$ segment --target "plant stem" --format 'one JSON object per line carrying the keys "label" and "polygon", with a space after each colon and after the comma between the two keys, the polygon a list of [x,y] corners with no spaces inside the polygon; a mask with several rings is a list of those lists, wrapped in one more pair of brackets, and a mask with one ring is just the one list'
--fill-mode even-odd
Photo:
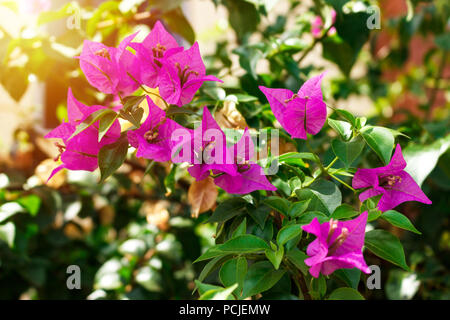
{"label": "plant stem", "polygon": [[332,166],[338,159],[338,157],[335,157],[330,164],[326,167],[325,168],[326,171],[328,172],[328,171]]}
{"label": "plant stem", "polygon": [[343,181],[332,174],[330,173],[328,173],[332,178],[336,180],[342,184],[346,187],[353,191],[355,194],[356,190]]}
{"label": "plant stem", "polygon": [[292,275],[295,282],[300,292],[302,293],[304,300],[311,300],[311,296],[310,295],[303,275],[296,267],[292,265],[286,260],[284,261],[285,265],[288,270]]}
{"label": "plant stem", "polygon": [[327,28],[322,36],[318,38],[315,38],[313,42],[304,52],[297,62],[297,64],[300,64],[305,57],[312,51],[317,44],[327,37],[329,30],[334,26],[332,25]]}

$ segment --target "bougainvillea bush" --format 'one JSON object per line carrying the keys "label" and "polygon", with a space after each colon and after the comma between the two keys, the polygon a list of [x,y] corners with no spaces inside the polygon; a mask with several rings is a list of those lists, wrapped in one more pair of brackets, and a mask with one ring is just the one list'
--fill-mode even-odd
{"label": "bougainvillea bush", "polygon": [[[391,287],[405,275],[413,275],[419,259],[406,257],[398,229],[420,239],[421,232],[410,219],[409,208],[434,207],[429,186],[421,186],[449,145],[448,134],[422,148],[439,149],[432,155],[433,167],[423,170],[417,169],[421,147],[426,141],[423,135],[388,121],[355,115],[337,100],[345,95],[344,83],[351,87],[350,72],[371,32],[367,23],[371,16],[365,9],[371,4],[360,1],[318,1],[306,18],[300,18],[291,29],[286,23],[287,14],[259,31],[260,17],[268,14],[272,6],[258,2],[237,0],[220,2],[229,10],[231,27],[236,31],[236,44],[218,43],[215,56],[204,56],[186,26],[174,24],[169,13],[151,21],[149,30],[126,30],[117,43],[84,39],[75,60],[84,84],[81,92],[69,84],[66,88],[67,117],[44,137],[55,144],[58,151],[44,183],[51,184],[63,174],[74,175],[80,172],[91,178],[82,185],[104,201],[117,201],[118,196],[143,202],[140,209],[153,212],[143,221],[130,222],[118,245],[102,247],[102,256],[110,257],[96,273],[91,298],[145,298],[154,299],[187,297],[205,299],[360,299],[374,296],[387,275],[384,271],[394,269],[398,280],[390,280],[389,298],[406,298],[409,293]],[[346,79],[337,81],[333,90],[323,84],[332,82],[333,72],[312,64],[305,68],[301,62],[320,43],[325,58],[336,64]],[[140,170],[139,178],[129,178],[134,182],[119,188],[109,186],[122,178],[128,168]],[[105,12],[113,12],[120,1],[106,1],[91,19],[100,19]],[[231,55],[238,55],[244,74],[234,82]],[[91,96],[102,97],[87,105],[80,98],[88,86]],[[146,186],[145,176],[156,181],[147,194],[138,192]],[[256,67],[260,59],[268,60],[269,66],[263,73]],[[447,48],[437,41],[445,65]],[[18,199],[16,206],[27,208],[31,202]],[[133,10],[149,10],[143,2]],[[252,40],[251,34],[263,35],[260,40]],[[116,236],[96,233],[97,237]],[[156,197],[159,202],[145,202]],[[127,215],[129,209],[116,214]],[[291,10],[299,4],[292,1]],[[422,126],[431,133],[435,129]]]}

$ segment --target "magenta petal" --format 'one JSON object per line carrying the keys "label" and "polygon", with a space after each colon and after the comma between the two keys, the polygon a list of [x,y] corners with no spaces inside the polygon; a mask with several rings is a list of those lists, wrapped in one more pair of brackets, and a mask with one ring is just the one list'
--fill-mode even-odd
{"label": "magenta petal", "polygon": [[65,164],[61,164],[61,165],[57,167],[53,170],[52,171],[46,182],[48,183],[53,176],[63,169],[67,168],[66,167]]}
{"label": "magenta petal", "polygon": [[181,92],[181,83],[177,71],[174,67],[169,65],[166,65],[161,68],[159,76],[159,90],[160,94],[164,99],[167,103],[172,104],[178,105],[180,100]]}
{"label": "magenta petal", "polygon": [[307,99],[300,98],[296,98],[288,103],[287,109],[285,113],[285,123],[284,127],[289,134],[294,138],[307,139],[306,125]]}
{"label": "magenta petal", "polygon": [[[100,43],[85,40],[84,43],[82,52],[79,57],[80,63],[80,67],[85,75],[89,83],[100,91],[108,94],[112,94],[116,93],[116,88],[119,81],[119,77],[116,63],[111,59],[115,59],[115,53],[114,48],[110,48]],[[109,57],[105,57],[99,54],[101,52],[106,52]]]}
{"label": "magenta petal", "polygon": [[307,232],[313,234],[317,237],[321,234],[321,226],[316,216],[311,222],[307,225],[302,226],[302,229]]}
{"label": "magenta petal", "polygon": [[268,101],[274,115],[277,120],[278,120],[282,127],[285,127],[285,115],[287,103],[287,100],[291,99],[293,95],[293,92],[287,89],[277,89],[267,88],[263,86],[259,86],[259,88],[265,95]]}
{"label": "magenta petal", "polygon": [[379,187],[375,187],[364,191],[359,196],[360,201],[362,202],[370,198],[380,195],[384,193],[384,189]]}
{"label": "magenta petal", "polygon": [[150,49],[155,47],[159,44],[164,46],[167,49],[178,47],[178,44],[174,38],[164,27],[162,23],[158,20],[154,25],[151,31],[147,37],[142,42],[145,47]]}
{"label": "magenta petal", "polygon": [[368,213],[369,212],[365,211],[356,218],[351,220],[339,222],[339,226],[341,226],[347,229],[349,234],[346,239],[339,248],[335,252],[336,255],[343,255],[349,252],[357,252],[361,253],[364,242],[366,224],[367,224]]}
{"label": "magenta petal", "polygon": [[297,94],[302,98],[306,98],[307,97],[316,99],[322,101],[323,99],[321,88],[321,83],[323,78],[326,73],[327,72],[324,72],[319,75],[311,78],[306,81],[299,90]]}
{"label": "magenta petal", "polygon": [[63,141],[67,141],[76,129],[77,128],[73,125],[69,123],[63,123],[59,125],[59,126],[55,128],[46,135],[45,134],[45,138],[59,138],[63,140]]}
{"label": "magenta petal", "polygon": [[321,272],[325,275],[329,275],[338,269],[344,269],[357,268],[364,272],[364,273],[369,274],[370,270],[365,261],[361,253],[350,253],[345,255],[337,257],[327,257],[322,263],[321,268]]}
{"label": "magenta petal", "polygon": [[306,133],[317,134],[323,126],[326,120],[326,106],[323,101],[313,98],[296,98],[287,103],[287,109],[285,113],[285,128],[287,132],[291,134],[293,138],[307,139]]}
{"label": "magenta petal", "polygon": [[357,189],[369,187],[374,186],[378,186],[378,177],[374,169],[357,169],[356,173],[355,173],[353,178],[352,183],[353,188]]}
{"label": "magenta petal", "polygon": [[[397,171],[402,170],[406,168],[407,164],[403,157],[401,148],[400,144],[397,144],[396,148],[388,166],[387,167],[388,170],[393,172]],[[385,174],[388,172],[382,172]]]}
{"label": "magenta petal", "polygon": [[378,204],[378,209],[383,212],[394,208],[400,204],[407,201],[416,201],[421,202],[427,204],[432,204],[431,200],[425,195],[418,185],[410,175],[406,171],[402,171],[396,174],[401,178],[401,181],[397,182],[392,188],[386,189]]}
{"label": "magenta petal", "polygon": [[277,189],[269,182],[264,174],[264,170],[257,164],[250,164],[250,169],[242,173],[236,177],[231,176],[226,174],[215,178],[215,183],[224,190],[229,193],[236,194],[246,194],[258,190],[265,190],[274,191]]}
{"label": "magenta petal", "polygon": [[84,120],[88,115],[97,110],[93,110],[89,107],[83,104],[76,99],[73,94],[71,88],[68,89],[67,100],[67,106],[68,118],[69,122],[80,122]]}
{"label": "magenta petal", "polygon": [[309,225],[302,226],[302,229],[309,233],[316,235],[316,239],[308,245],[307,252],[309,258],[305,259],[305,264],[311,267],[309,271],[313,277],[318,277],[320,272],[327,276],[338,269],[345,268],[358,268],[367,273],[369,270],[364,260],[362,253],[362,249],[364,244],[365,230],[368,214],[369,213],[365,212],[355,219],[344,221],[331,221],[320,224],[316,217]]}
{"label": "magenta petal", "polygon": [[306,123],[306,130],[308,134],[314,135],[318,133],[322,128],[326,121],[327,113],[326,104],[321,100],[313,98],[309,98],[307,102]]}
{"label": "magenta petal", "polygon": [[249,131],[248,128],[246,128],[243,135],[239,141],[234,146],[234,154],[235,158],[239,161],[236,163],[243,163],[243,161],[249,161],[253,159],[254,157],[254,148],[255,150],[254,144]]}

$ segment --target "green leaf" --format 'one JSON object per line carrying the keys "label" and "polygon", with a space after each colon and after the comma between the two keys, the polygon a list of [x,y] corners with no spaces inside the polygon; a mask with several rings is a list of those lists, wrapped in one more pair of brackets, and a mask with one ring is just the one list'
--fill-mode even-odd
{"label": "green leaf", "polygon": [[331,143],[333,151],[338,158],[343,162],[346,168],[350,167],[351,165],[356,159],[360,154],[364,148],[365,144],[363,139],[360,135],[347,142],[345,142],[338,139],[333,140]]}
{"label": "green leaf", "polygon": [[0,225],[0,240],[2,240],[6,242],[11,249],[14,245],[14,242],[16,230],[14,223],[10,222],[7,223],[2,225]]}
{"label": "green leaf", "polygon": [[274,286],[281,278],[284,274],[286,270],[275,270],[270,262],[266,261],[260,261],[251,265],[249,269],[245,278],[243,291],[242,298],[246,298],[268,290]]}
{"label": "green leaf", "polygon": [[379,257],[399,266],[409,272],[409,268],[406,263],[403,247],[399,239],[390,233],[384,230],[372,230],[367,232],[365,236],[365,246],[372,252]]}
{"label": "green leaf", "polygon": [[[31,216],[36,216],[40,208],[41,204],[41,199],[36,195],[32,194],[32,195],[25,196],[18,199],[17,202],[29,212]],[[1,216],[2,207],[0,207],[0,214]],[[1,223],[1,218],[0,221]]]}
{"label": "green leaf", "polygon": [[305,152],[303,153],[293,152],[289,152],[279,156],[278,159],[280,163],[297,164],[297,160],[300,159],[309,160],[317,163],[317,159],[314,154]]}
{"label": "green leaf", "polygon": [[235,294],[240,297],[242,290],[243,286],[245,277],[247,272],[247,261],[245,257],[239,257],[229,260],[224,263],[219,272],[219,277],[221,281],[224,286],[231,286],[237,284],[238,286],[236,287]]}
{"label": "green leaf", "polygon": [[314,278],[314,276],[311,280],[310,293],[311,294],[313,298],[321,299],[326,293],[327,289],[327,286],[325,277],[321,274],[320,274],[318,278]]}
{"label": "green leaf", "polygon": [[324,213],[320,211],[308,211],[298,217],[296,220],[298,224],[303,225],[309,224],[314,218],[317,218],[320,223],[321,223],[325,222],[329,220],[329,217]]}
{"label": "green leaf", "polygon": [[143,95],[141,96],[130,96],[126,97],[123,99],[124,101],[122,110],[125,112],[133,111],[134,110],[139,107],[139,106],[145,98],[147,96]]}
{"label": "green leaf", "polygon": [[356,119],[351,113],[346,110],[340,109],[335,109],[334,111],[340,116],[344,118],[350,122],[355,128],[356,125]]}
{"label": "green leaf", "polygon": [[334,275],[343,280],[346,284],[352,288],[357,290],[359,282],[360,282],[361,271],[360,270],[356,268],[351,268],[353,269],[339,269],[334,272]]}
{"label": "green leaf", "polygon": [[390,210],[383,213],[382,212],[381,218],[387,221],[393,225],[400,228],[419,234],[421,234],[421,232],[417,230],[408,218],[399,212],[398,212],[394,210]]}
{"label": "green leaf", "polygon": [[114,143],[103,147],[99,150],[98,161],[99,167],[101,174],[101,182],[102,182],[111,175],[122,165],[126,158],[128,149],[128,140],[125,134]]}
{"label": "green leaf", "polygon": [[218,289],[224,289],[221,287],[216,285],[212,285],[204,283],[198,280],[195,280],[196,287],[198,290],[200,295],[202,295],[208,291]]}
{"label": "green leaf", "polygon": [[8,67],[2,66],[2,71],[0,74],[0,81],[3,87],[15,101],[19,102],[27,90],[29,82],[28,78],[29,74],[27,70],[22,67],[18,67],[14,66],[12,67]]}
{"label": "green leaf", "polygon": [[268,244],[263,240],[253,235],[247,234],[229,240],[223,244],[218,247],[222,252],[245,253],[260,251],[262,251],[269,248]]}
{"label": "green leaf", "polygon": [[343,287],[345,288],[339,288],[333,291],[330,295],[328,299],[329,300],[365,300],[363,296],[357,291],[351,288],[347,288]]}
{"label": "green leaf", "polygon": [[406,170],[413,178],[420,187],[426,178],[434,169],[439,159],[450,147],[450,134],[449,134],[443,138],[437,140],[431,144],[427,145],[410,144],[403,150],[403,155],[407,164]]}
{"label": "green leaf", "polygon": [[233,291],[235,291],[238,285],[236,284],[226,288],[214,289],[208,291],[204,293],[204,294],[200,296],[199,300],[235,300],[234,296],[232,295]]}
{"label": "green leaf", "polygon": [[227,255],[234,253],[229,251],[225,252],[220,250],[220,245],[217,245],[210,248],[198,258],[193,262],[195,263],[213,258],[220,257]]}
{"label": "green leaf", "polygon": [[343,204],[336,208],[336,209],[331,215],[330,217],[334,219],[344,219],[351,218],[359,214],[359,212],[354,209],[354,208],[347,204]]}
{"label": "green leaf", "polygon": [[288,211],[290,204],[290,202],[286,199],[276,196],[271,196],[263,200],[263,203],[267,205],[285,216],[288,216]]}
{"label": "green leaf", "polygon": [[223,3],[227,8],[228,12],[232,13],[229,18],[230,25],[234,30],[238,38],[242,40],[246,38],[250,34],[255,31],[260,20],[259,15],[254,5],[244,1],[245,0],[229,0]]}
{"label": "green leaf", "polygon": [[284,248],[285,247],[281,246],[276,250],[266,249],[265,252],[265,254],[268,259],[273,265],[276,270],[278,270],[283,258],[284,254]]}
{"label": "green leaf", "polygon": [[247,221],[245,216],[243,220],[239,225],[234,231],[232,235],[232,238],[234,238],[238,236],[245,235],[246,233],[246,231]]}
{"label": "green leaf", "polygon": [[311,200],[310,199],[306,199],[308,200],[300,201],[296,202],[291,204],[288,211],[288,216],[295,218],[302,214],[304,212],[305,212],[308,207]]}
{"label": "green leaf", "polygon": [[166,197],[172,194],[173,190],[175,189],[175,185],[176,181],[175,180],[175,176],[177,169],[177,164],[173,163],[171,166],[171,169],[169,173],[164,179],[164,185],[166,189],[166,193],[165,195]]}
{"label": "green leaf", "polygon": [[303,261],[309,257],[303,252],[297,248],[292,248],[294,249],[289,250],[286,254],[287,259],[297,267],[304,275],[308,274],[309,267]]}
{"label": "green leaf", "polygon": [[198,278],[198,281],[202,281],[210,274],[215,270],[223,263],[228,259],[227,257],[223,257],[219,256],[220,257],[217,257],[208,262],[203,268]]}
{"label": "green leaf", "polygon": [[94,112],[89,115],[84,121],[79,124],[74,132],[69,138],[68,140],[72,139],[75,136],[79,134],[94,124],[94,123],[98,121],[103,117],[110,113],[115,114],[114,110],[108,109],[102,109]]}
{"label": "green leaf", "polygon": [[248,204],[247,206],[247,210],[249,214],[253,219],[259,226],[262,230],[264,227],[266,220],[270,213],[271,209],[271,208],[265,205],[261,205],[256,208],[252,205]]}
{"label": "green leaf", "polygon": [[332,118],[328,118],[328,123],[341,137],[344,141],[348,141],[351,137],[353,132],[352,133],[352,128],[351,124],[345,121],[330,119]]}
{"label": "green leaf", "polygon": [[394,136],[390,130],[382,127],[374,126],[365,126],[360,131],[362,136],[366,142],[370,147],[379,157],[385,164],[389,163],[394,145]]}
{"label": "green leaf", "polygon": [[302,232],[301,226],[297,224],[291,224],[293,225],[288,225],[284,227],[278,232],[277,237],[277,242],[279,246],[282,246],[290,240],[300,235]]}
{"label": "green leaf", "polygon": [[192,45],[195,41],[195,33],[191,25],[183,13],[182,9],[179,7],[164,13],[164,21],[167,23],[170,30],[180,35],[185,39]]}
{"label": "green leaf", "polygon": [[181,115],[186,114],[193,115],[197,116],[197,113],[185,107],[180,107],[172,105],[166,110],[166,116],[169,117],[175,115]]}
{"label": "green leaf", "polygon": [[207,221],[211,223],[216,222],[224,222],[242,213],[245,209],[248,202],[242,198],[238,197],[234,197],[223,202],[219,204],[211,216]]}
{"label": "green leaf", "polygon": [[309,206],[309,210],[313,210],[325,212],[329,215],[340,205],[342,200],[342,196],[340,191],[338,187],[332,182],[323,179],[319,179],[312,184],[307,188],[298,190],[296,190],[296,194],[299,200],[304,200],[311,199]]}
{"label": "green leaf", "polygon": [[118,117],[118,114],[114,112],[115,113],[108,113],[99,119],[99,130],[98,141],[100,142],[114,123]]}

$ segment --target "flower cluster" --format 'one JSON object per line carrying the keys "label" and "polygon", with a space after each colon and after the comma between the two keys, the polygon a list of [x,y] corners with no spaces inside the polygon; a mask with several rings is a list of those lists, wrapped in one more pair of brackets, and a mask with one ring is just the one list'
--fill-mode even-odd
{"label": "flower cluster", "polygon": [[[58,158],[63,163],[52,172],[49,179],[61,169],[94,171],[98,166],[99,151],[104,147],[113,144],[124,136],[136,151],[136,156],[155,161],[189,162],[188,173],[198,181],[211,177],[216,185],[231,194],[245,194],[258,190],[277,191],[267,178],[262,167],[255,160],[255,149],[248,127],[237,143],[228,146],[225,134],[213,117],[207,107],[203,108],[201,125],[192,130],[185,128],[172,119],[147,96],[148,114],[143,122],[139,122],[129,129],[121,128],[118,118],[127,110],[125,96],[131,95],[140,87],[156,88],[166,105],[182,106],[190,103],[199,89],[205,81],[222,81],[206,73],[197,42],[187,50],[178,45],[175,39],[166,31],[161,23],[157,22],[151,32],[141,43],[132,42],[136,34],[126,37],[117,48],[109,47],[97,42],[85,41],[79,60],[81,68],[90,84],[103,93],[113,95],[118,102],[113,106],[87,106],[76,100],[69,88],[68,95],[68,120],[50,132],[46,137],[62,139],[63,144],[57,144],[60,152]],[[367,273],[368,269],[362,254],[368,212],[364,212],[353,220],[337,221],[333,220],[320,224],[316,218],[302,229],[318,237],[307,248],[308,259],[304,261],[310,267],[310,273],[316,278],[320,273],[327,275],[340,268],[358,268]],[[327,106],[323,99],[321,84],[325,72],[306,81],[296,94],[286,89],[259,87],[265,95],[276,118],[280,124],[292,138],[307,139],[307,134],[315,135],[322,129],[327,117]],[[388,166],[371,169],[358,169],[353,178],[353,189],[365,189],[359,196],[361,201],[381,195],[377,208],[381,211],[387,211],[406,201],[410,200],[431,203],[412,178],[403,170],[406,165],[398,145]],[[99,117],[106,114],[111,121],[104,121]]]}

